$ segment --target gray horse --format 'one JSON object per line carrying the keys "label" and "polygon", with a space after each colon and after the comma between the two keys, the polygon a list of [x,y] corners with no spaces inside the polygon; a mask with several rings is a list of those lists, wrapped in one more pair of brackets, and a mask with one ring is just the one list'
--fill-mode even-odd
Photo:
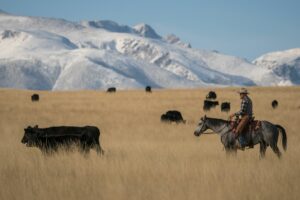
{"label": "gray horse", "polygon": [[[285,151],[287,147],[287,138],[285,130],[282,126],[273,124],[267,121],[261,121],[261,125],[259,129],[247,134],[243,133],[247,144],[249,145],[251,141],[252,145],[260,144],[260,158],[264,158],[267,147],[270,146],[279,159],[281,157],[281,153],[277,145],[278,137],[280,131],[282,138],[282,146]],[[215,133],[219,134],[221,138],[221,141],[227,153],[233,152],[236,153],[238,148],[237,142],[235,138],[235,134],[233,133],[231,128],[230,121],[223,120],[221,119],[211,118],[204,116],[199,122],[194,132],[194,136],[199,136],[203,133],[208,129],[212,130]]]}

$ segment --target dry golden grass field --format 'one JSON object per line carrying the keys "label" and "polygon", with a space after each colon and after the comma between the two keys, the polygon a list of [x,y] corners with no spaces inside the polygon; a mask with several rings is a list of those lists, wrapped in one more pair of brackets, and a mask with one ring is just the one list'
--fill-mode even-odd
{"label": "dry golden grass field", "polygon": [[[28,91],[0,89],[0,200],[19,199],[37,200],[97,199],[162,200],[217,199],[223,200],[260,199],[300,200],[300,87],[249,88],[253,102],[256,119],[268,120],[286,128],[288,139],[287,151],[283,152],[280,137],[278,145],[283,154],[281,161],[268,147],[265,160],[259,160],[259,146],[243,152],[239,151],[236,157],[226,157],[219,136],[215,134],[195,137],[193,133],[199,118],[205,114],[202,109],[203,100],[210,89],[176,90],[154,90],[152,94],[148,94],[143,91],[119,91],[112,95],[101,91],[57,92],[40,92],[40,102],[32,103],[30,97],[35,91]],[[67,153],[63,151],[51,156],[43,156],[39,149],[27,147],[20,142],[26,126],[37,124],[42,127],[65,125],[95,125],[101,129],[100,143],[105,151],[105,156],[99,156],[93,151],[86,157],[76,151]],[[238,111],[240,101],[237,92],[238,88],[217,88],[218,101],[231,101],[232,111]],[[162,124],[159,117],[166,111],[173,109],[180,110],[187,124]],[[212,117],[227,119],[230,113],[221,113],[219,106],[205,115]],[[279,100],[279,107],[273,111],[270,104],[273,99]]]}

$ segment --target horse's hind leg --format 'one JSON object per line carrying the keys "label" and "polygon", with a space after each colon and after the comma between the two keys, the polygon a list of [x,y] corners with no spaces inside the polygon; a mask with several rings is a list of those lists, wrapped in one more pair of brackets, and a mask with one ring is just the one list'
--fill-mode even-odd
{"label": "horse's hind leg", "polygon": [[267,148],[267,144],[266,146],[265,142],[261,142],[260,145],[260,157],[262,160],[265,156],[265,153]]}
{"label": "horse's hind leg", "polygon": [[271,145],[271,147],[273,151],[278,157],[279,159],[281,157],[281,153],[279,149],[276,144],[275,145]]}

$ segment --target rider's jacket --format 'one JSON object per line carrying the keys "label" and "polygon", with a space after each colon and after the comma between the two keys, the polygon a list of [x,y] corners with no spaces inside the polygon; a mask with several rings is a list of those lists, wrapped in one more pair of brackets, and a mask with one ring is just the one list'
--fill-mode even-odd
{"label": "rider's jacket", "polygon": [[252,105],[252,101],[248,96],[244,96],[244,97],[241,102],[241,106],[240,111],[236,112],[235,115],[238,116],[242,116],[247,115],[251,118],[253,116]]}

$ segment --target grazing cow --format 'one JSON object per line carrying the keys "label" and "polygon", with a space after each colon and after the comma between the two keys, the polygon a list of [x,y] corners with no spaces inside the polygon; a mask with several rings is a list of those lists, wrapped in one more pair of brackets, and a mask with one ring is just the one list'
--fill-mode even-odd
{"label": "grazing cow", "polygon": [[161,115],[161,121],[164,122],[169,122],[184,123],[187,121],[185,120],[183,120],[183,118],[180,112],[176,110],[170,110],[172,111],[167,111],[165,114]]}
{"label": "grazing cow", "polygon": [[230,103],[228,102],[222,102],[221,107],[221,111],[224,112],[229,112],[230,110]]}
{"label": "grazing cow", "polygon": [[56,151],[61,147],[66,147],[68,150],[73,144],[78,145],[82,152],[88,153],[91,148],[95,149],[99,155],[104,153],[101,147],[99,142],[100,132],[98,128],[94,126],[76,127],[70,126],[66,126],[43,128],[39,128],[36,126],[32,128],[30,126],[24,129],[25,133],[21,141],[24,144],[29,147],[37,147],[44,153],[50,153]]}
{"label": "grazing cow", "polygon": [[116,88],[115,87],[111,87],[107,89],[107,92],[112,93],[116,92]]}
{"label": "grazing cow", "polygon": [[216,99],[217,97],[216,93],[213,91],[211,91],[207,94],[206,99]]}
{"label": "grazing cow", "polygon": [[151,87],[152,86],[146,86],[145,91],[151,93],[152,92]]}
{"label": "grazing cow", "polygon": [[217,101],[204,100],[203,110],[206,111],[208,111],[212,108],[217,107],[215,106],[219,105],[219,102]]}
{"label": "grazing cow", "polygon": [[37,94],[33,94],[31,97],[32,102],[39,101],[39,95]]}
{"label": "grazing cow", "polygon": [[278,106],[278,101],[277,100],[273,100],[272,103],[273,110],[274,108],[275,110]]}

